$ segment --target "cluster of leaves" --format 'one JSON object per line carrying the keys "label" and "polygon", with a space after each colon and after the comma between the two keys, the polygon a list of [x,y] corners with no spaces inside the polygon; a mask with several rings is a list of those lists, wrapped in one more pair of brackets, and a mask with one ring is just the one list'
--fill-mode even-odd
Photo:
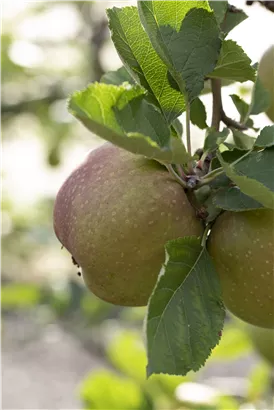
{"label": "cluster of leaves", "polygon": [[[216,2],[212,1],[138,1],[138,7],[113,8],[107,11],[113,42],[124,66],[115,72],[104,75],[99,83],[90,84],[85,90],[73,93],[69,100],[69,111],[90,130],[106,140],[133,153],[146,156],[167,164],[179,165],[187,172],[189,163],[197,161],[185,147],[182,141],[182,126],[178,117],[187,110],[187,120],[206,131],[202,159],[209,155],[213,157],[208,172],[201,177],[196,176],[194,187],[197,198],[202,197],[201,203],[207,207],[208,215],[206,223],[210,223],[223,210],[241,211],[265,207],[274,209],[274,187],[272,178],[274,147],[274,126],[264,127],[255,139],[231,125],[220,130],[207,126],[206,110],[199,96],[203,92],[208,79],[232,82],[254,81],[250,105],[236,95],[230,96],[240,115],[241,128],[252,128],[257,132],[251,117],[264,111],[269,103],[269,97],[256,76],[256,68],[240,46],[236,42],[226,39],[227,34],[237,25],[247,17],[242,11],[231,9],[226,1]],[[184,238],[170,242],[166,246],[166,260],[150,299],[146,321],[148,365],[146,374],[163,373],[183,375],[202,366],[221,337],[225,313],[218,278],[203,242],[198,238]],[[233,144],[226,141],[232,134]],[[210,188],[203,194],[205,186]]]}
{"label": "cluster of leaves", "polygon": [[[146,353],[138,330],[119,329],[105,346],[106,359],[111,368],[99,369],[88,375],[81,383],[79,387],[79,393],[85,409],[100,409],[104,408],[115,409],[139,409],[154,410],[166,408],[180,408],[197,410],[203,408],[218,410],[224,409],[237,410],[244,403],[255,403],[267,399],[267,390],[269,386],[271,369],[265,362],[259,362],[249,372],[249,379],[245,388],[239,394],[239,389],[234,393],[232,388],[230,396],[226,395],[216,387],[216,397],[209,397],[199,394],[201,387],[204,391],[208,386],[206,372],[198,375],[191,371],[187,376],[155,375],[144,381],[146,358]],[[215,348],[207,365],[207,369],[218,362],[222,367],[233,361],[245,360],[253,351],[251,342],[242,324],[232,320],[225,326],[222,344]],[[182,390],[193,391],[193,397],[189,394],[180,394]]]}

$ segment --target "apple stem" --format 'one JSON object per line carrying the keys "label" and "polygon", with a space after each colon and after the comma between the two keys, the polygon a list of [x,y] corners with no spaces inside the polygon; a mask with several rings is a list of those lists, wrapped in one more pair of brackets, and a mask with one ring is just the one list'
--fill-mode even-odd
{"label": "apple stem", "polygon": [[191,155],[191,140],[190,123],[190,105],[188,101],[186,104],[186,130],[187,146],[187,150],[190,155]]}
{"label": "apple stem", "polygon": [[172,165],[171,164],[167,164],[166,167],[170,173],[176,180],[178,182],[186,189],[187,189],[187,185],[185,181],[176,173]]}
{"label": "apple stem", "polygon": [[219,167],[210,172],[200,179],[200,180],[196,186],[195,189],[197,189],[205,185],[206,185],[220,175],[224,173],[224,169],[221,167]]}
{"label": "apple stem", "polygon": [[[187,100],[186,105],[186,132],[187,146],[187,150],[190,156],[191,156],[191,139],[190,120],[190,104]],[[192,161],[189,161],[188,164],[187,169],[188,167],[188,172],[190,175],[194,175],[195,173],[193,167]]]}
{"label": "apple stem", "polygon": [[201,245],[203,248],[206,246],[207,236],[208,238],[208,233],[211,227],[211,226],[209,223],[205,228],[201,241]]}

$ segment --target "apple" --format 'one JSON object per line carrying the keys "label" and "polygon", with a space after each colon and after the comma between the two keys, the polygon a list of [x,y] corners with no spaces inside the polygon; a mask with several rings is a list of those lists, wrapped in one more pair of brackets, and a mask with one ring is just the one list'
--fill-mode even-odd
{"label": "apple", "polygon": [[263,55],[259,63],[258,71],[258,75],[262,83],[265,88],[269,93],[270,97],[270,105],[266,112],[266,113],[270,120],[274,122],[274,45],[273,45],[267,49]]}
{"label": "apple", "polygon": [[219,275],[223,294],[224,302],[227,308],[236,316],[246,322],[261,327],[270,328],[274,328],[274,246],[274,210],[266,209],[238,212],[225,212],[218,217],[212,228],[208,242],[208,250],[213,259],[213,262]]}
{"label": "apple", "polygon": [[157,162],[128,152],[109,143],[107,143],[88,154],[86,158],[71,174],[64,183],[57,195],[54,208],[54,227],[56,235],[64,247],[70,252],[77,264],[81,267],[84,281],[89,289],[100,298],[113,304],[129,306],[145,306],[153,289],[165,257],[164,245],[169,240],[187,236],[201,236],[203,232],[202,222],[198,219],[182,187],[168,172],[164,166]]}

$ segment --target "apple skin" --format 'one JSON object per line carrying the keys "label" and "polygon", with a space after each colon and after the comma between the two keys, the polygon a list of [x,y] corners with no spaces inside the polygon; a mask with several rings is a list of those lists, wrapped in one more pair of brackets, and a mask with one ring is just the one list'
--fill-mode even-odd
{"label": "apple skin", "polygon": [[250,337],[255,348],[259,354],[273,366],[274,366],[274,329],[267,329],[259,328],[254,326],[248,325],[246,329],[247,332]]}
{"label": "apple skin", "polygon": [[274,241],[274,212],[269,209],[260,209],[262,210],[239,212],[225,212],[218,217],[212,228],[208,242],[208,249],[220,278],[224,302],[229,311],[239,318],[246,322],[256,326],[268,328],[274,328],[274,251],[273,247]]}
{"label": "apple skin", "polygon": [[269,93],[270,97],[270,107],[266,110],[266,114],[273,123],[274,121],[274,45],[273,45],[267,49],[263,55],[259,63],[258,71],[258,75],[262,83],[265,88]]}
{"label": "apple skin", "polygon": [[115,305],[134,306],[145,306],[152,291],[165,258],[164,244],[169,240],[187,236],[202,236],[203,226],[189,202],[182,186],[172,178],[164,166],[153,160],[132,154],[109,143],[107,143],[88,154],[84,162],[78,166],[66,180],[57,195],[54,208],[54,229],[57,237],[81,267],[84,281],[89,289],[100,298]]}

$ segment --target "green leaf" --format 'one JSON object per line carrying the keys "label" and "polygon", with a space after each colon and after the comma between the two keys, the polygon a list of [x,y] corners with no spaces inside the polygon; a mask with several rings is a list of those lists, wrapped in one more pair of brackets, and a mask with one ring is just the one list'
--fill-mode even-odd
{"label": "green leaf", "polygon": [[262,129],[260,133],[255,142],[255,146],[258,147],[270,147],[274,146],[274,125],[270,126],[267,126]]}
{"label": "green leaf", "polygon": [[270,104],[271,98],[270,99],[270,94],[264,87],[259,77],[257,77],[253,87],[252,92],[251,102],[248,114],[251,115],[257,115],[267,110]]}
{"label": "green leaf", "polygon": [[112,371],[102,370],[93,373],[82,382],[80,386],[80,396],[85,405],[86,409],[100,410],[104,409],[119,410],[135,410],[141,408],[144,400],[143,392],[138,384],[128,378],[121,377]]}
{"label": "green leaf", "polygon": [[237,148],[241,150],[250,150],[254,146],[255,138],[249,136],[238,130],[233,130],[232,132],[234,141]]}
{"label": "green leaf", "polygon": [[249,105],[241,98],[237,95],[235,94],[230,95],[230,96],[236,108],[240,115],[240,122],[243,122],[245,119],[247,115],[249,109]]}
{"label": "green leaf", "polygon": [[231,163],[237,160],[242,157],[249,152],[247,151],[249,150],[244,151],[244,150],[233,147],[233,149],[222,152],[222,156],[225,162],[226,161],[227,163]]}
{"label": "green leaf", "polygon": [[175,119],[172,123],[172,126],[177,136],[181,138],[183,134],[183,126],[179,119]]}
{"label": "green leaf", "polygon": [[214,12],[216,20],[217,20],[218,24],[222,23],[223,20],[226,14],[228,6],[228,2],[226,1],[210,1],[208,2],[211,8]]}
{"label": "green leaf", "polygon": [[243,193],[238,187],[226,187],[217,191],[213,198],[213,203],[219,208],[230,211],[238,212],[262,208],[263,206],[261,203]]}
{"label": "green leaf", "polygon": [[212,360],[234,360],[239,358],[242,356],[249,355],[252,351],[252,344],[246,332],[241,329],[230,323],[225,325],[222,338],[218,346],[215,347],[210,358]]}
{"label": "green leaf", "polygon": [[185,110],[185,103],[184,96],[177,90],[171,86],[168,76],[168,69],[156,52],[152,46],[146,33],[143,28],[139,19],[138,11],[136,7],[125,7],[121,9],[115,8],[107,10],[112,37],[113,42],[120,57],[124,64],[136,81],[148,91],[148,97],[152,103],[159,106],[169,124]]}
{"label": "green leaf", "polygon": [[240,82],[244,82],[249,80],[254,81],[255,79],[255,69],[251,66],[251,62],[250,58],[246,55],[242,48],[235,42],[231,40],[224,40],[223,43],[218,62],[213,72],[207,75],[212,78],[224,78]]}
{"label": "green leaf", "polygon": [[218,146],[220,144],[224,141],[225,141],[229,134],[229,129],[225,128],[221,131],[215,131],[214,129],[210,128],[207,130],[207,134],[205,140],[203,149],[205,153],[206,152],[207,152],[215,150]]}
{"label": "green leaf", "polygon": [[126,68],[122,66],[118,69],[116,71],[112,71],[108,72],[102,76],[100,82],[103,83],[117,85],[121,85],[125,82],[128,82],[133,85],[136,84],[134,80],[126,69]]}
{"label": "green leaf", "polygon": [[140,333],[128,330],[125,330],[114,337],[107,348],[107,355],[111,362],[118,370],[122,372],[128,376],[132,377],[137,380],[142,381],[145,379],[146,355],[144,346],[143,342],[140,338]]}
{"label": "green leaf", "polygon": [[222,30],[225,34],[226,35],[233,29],[242,22],[248,18],[248,16],[242,10],[238,10],[238,8],[236,12],[228,9],[224,19],[221,25],[221,28]]}
{"label": "green leaf", "polygon": [[41,290],[37,285],[20,283],[15,283],[17,284],[2,285],[1,290],[1,303],[2,309],[17,309],[32,308],[40,302],[42,296]]}
{"label": "green leaf", "polygon": [[221,291],[218,278],[206,249],[201,247],[199,238],[189,237],[171,241],[166,244],[166,259],[149,302],[147,321],[147,344],[148,364],[147,371],[148,375],[155,373],[166,373],[178,375],[183,375],[192,370],[197,371],[205,362],[212,350],[219,341],[224,319],[225,313],[221,297]]}
{"label": "green leaf", "polygon": [[200,129],[204,129],[208,127],[206,121],[207,116],[205,107],[202,101],[197,97],[191,104],[190,109],[190,119],[193,124],[198,126]]}
{"label": "green leaf", "polygon": [[[271,366],[263,362],[261,362],[255,366],[250,373],[248,379],[248,397],[251,402],[256,402],[266,396],[267,392],[271,390],[271,370],[272,372]],[[272,397],[270,397],[271,403],[269,403],[270,407],[268,407],[268,403],[266,408],[271,408],[273,403],[272,402]]]}
{"label": "green leaf", "polygon": [[274,209],[274,181],[273,177],[274,151],[272,147],[260,152],[253,151],[242,157],[238,163],[227,164],[220,153],[216,153],[227,175],[240,189],[243,193],[253,198],[267,208]]}
{"label": "green leaf", "polygon": [[118,86],[105,84],[93,83],[84,90],[73,94],[69,100],[69,111],[91,131],[108,141],[131,152],[160,160],[165,162],[182,163],[187,162],[189,158],[184,146],[179,138],[171,137],[171,132],[161,113],[152,105],[147,102],[145,92],[143,88],[137,85],[133,87],[128,84]]}
{"label": "green leaf", "polygon": [[141,20],[150,38],[151,43],[159,55],[168,67],[179,88],[187,97],[190,102],[198,96],[204,87],[204,79],[214,68],[219,55],[221,45],[221,41],[219,37],[220,31],[213,12],[211,11],[207,2],[203,1],[138,1],[138,7]]}

